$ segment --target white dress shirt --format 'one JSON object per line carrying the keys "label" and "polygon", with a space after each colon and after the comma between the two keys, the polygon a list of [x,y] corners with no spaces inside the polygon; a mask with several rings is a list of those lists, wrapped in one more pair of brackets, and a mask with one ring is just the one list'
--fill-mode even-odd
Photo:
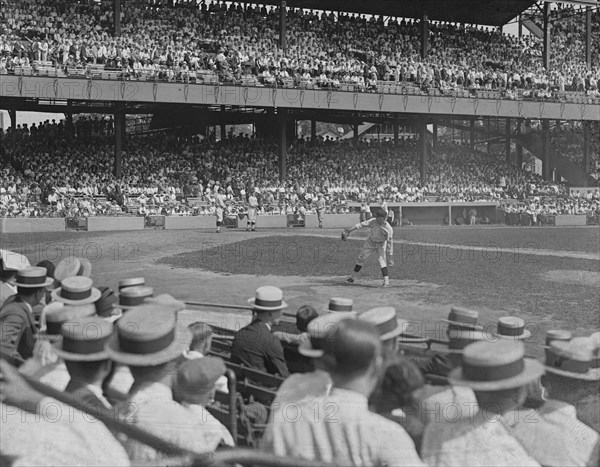
{"label": "white dress shirt", "polygon": [[2,455],[15,457],[14,466],[46,466],[50,465],[97,466],[129,466],[130,462],[125,451],[104,424],[90,416],[50,398],[44,398],[40,403],[39,414],[31,414],[11,406],[0,404],[0,410],[2,441]]}
{"label": "white dress shirt", "polygon": [[365,466],[385,465],[396,466],[424,466],[417,453],[413,441],[405,431],[397,424],[369,411],[367,398],[363,395],[355,392],[336,388],[332,390],[329,396],[313,399],[308,399],[297,404],[290,404],[286,409],[274,412],[272,422],[268,425],[261,443],[263,450],[282,456],[289,456],[326,462],[335,462],[340,465]]}
{"label": "white dress shirt", "polygon": [[548,400],[538,411],[530,410],[520,410],[514,418],[506,417],[509,424],[509,431],[539,463],[545,466],[583,466],[596,467],[600,462],[600,435],[592,429],[577,419],[577,414],[574,406],[557,400]]}
{"label": "white dress shirt", "polygon": [[[159,382],[154,382],[138,387],[124,406],[126,410],[123,413],[127,422],[132,423],[148,431],[185,449],[198,453],[212,452],[215,448],[213,436],[203,437],[204,425],[202,420],[192,415],[189,409],[173,401],[171,388]],[[135,463],[143,463],[151,465],[166,465],[170,462],[169,457],[144,444],[120,435],[130,459]],[[210,415],[206,410],[202,416]]]}
{"label": "white dress shirt", "polygon": [[509,432],[496,414],[491,414],[480,410],[474,417],[462,418],[455,422],[443,420],[438,423],[430,423],[425,430],[422,443],[421,454],[425,463],[432,467],[494,467],[498,466],[531,467],[541,465],[530,456],[524,448]]}

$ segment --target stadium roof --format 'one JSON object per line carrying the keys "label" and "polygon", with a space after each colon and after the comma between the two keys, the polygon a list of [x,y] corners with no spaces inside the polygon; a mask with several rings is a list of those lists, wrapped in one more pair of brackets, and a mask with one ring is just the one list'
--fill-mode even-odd
{"label": "stadium roof", "polygon": [[[423,6],[426,6],[429,19],[433,20],[496,26],[502,26],[536,3],[536,0],[287,0],[287,6],[308,9],[351,12],[355,13],[413,18],[421,18]],[[271,4],[279,4],[278,0],[266,1]]]}

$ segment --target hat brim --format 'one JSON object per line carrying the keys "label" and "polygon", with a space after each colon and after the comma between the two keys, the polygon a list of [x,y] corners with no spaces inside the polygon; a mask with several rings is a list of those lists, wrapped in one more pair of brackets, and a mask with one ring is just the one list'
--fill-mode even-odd
{"label": "hat brim", "polygon": [[106,351],[96,352],[98,353],[84,354],[75,353],[64,351],[62,348],[63,340],[61,335],[56,343],[53,345],[53,349],[57,356],[67,361],[84,362],[89,362],[105,360],[109,359],[108,355]]}
{"label": "hat brim", "polygon": [[546,372],[569,378],[573,379],[589,381],[600,381],[600,368],[595,368],[591,369],[586,373],[580,373],[572,372],[548,366],[545,366]]}
{"label": "hat brim", "polygon": [[188,348],[192,337],[188,329],[182,326],[177,325],[173,342],[167,347],[157,352],[144,354],[137,354],[125,352],[120,349],[117,332],[114,333],[112,337],[105,346],[105,350],[109,359],[117,363],[129,366],[153,366],[167,363],[181,356],[182,352]]}
{"label": "hat brim", "polygon": [[119,309],[125,311],[139,307],[143,305],[147,305],[147,302],[146,304],[144,299],[144,302],[141,303],[137,305],[133,305],[127,306],[116,303],[113,305],[115,309]]}
{"label": "hat brim", "polygon": [[[437,353],[444,354],[461,354],[463,351],[463,349],[451,349],[449,346],[449,341],[447,344],[443,344],[440,342],[436,342],[431,344],[430,349],[431,350]],[[473,341],[476,342],[478,341]]]}
{"label": "hat brim", "polygon": [[545,368],[542,363],[534,359],[524,358],[524,367],[522,372],[517,375],[512,377],[494,381],[476,381],[465,378],[461,367],[456,368],[449,373],[448,380],[450,384],[458,386],[465,386],[477,391],[493,391],[518,388],[538,379],[544,374]]}
{"label": "hat brim", "polygon": [[98,288],[92,287],[90,296],[84,299],[80,300],[73,300],[64,298],[60,294],[62,287],[60,287],[50,292],[53,300],[64,303],[68,305],[80,305],[91,304],[95,302],[100,298],[102,294]]}
{"label": "hat brim", "polygon": [[442,319],[440,320],[454,326],[463,328],[467,329],[471,329],[483,331],[483,326],[461,322],[458,322],[446,319]]}
{"label": "hat brim", "polygon": [[527,338],[531,337],[531,331],[527,330],[524,330],[522,335],[516,336],[511,336],[499,334],[495,333],[495,337],[507,340],[518,340],[518,341],[527,339]]}
{"label": "hat brim", "polygon": [[251,298],[247,300],[250,305],[251,305],[253,310],[258,311],[275,311],[284,309],[288,307],[287,303],[284,301],[282,301],[281,305],[274,307],[266,307],[258,305],[255,305],[255,298]]}
{"label": "hat brim", "polygon": [[50,277],[48,277],[44,283],[40,284],[25,284],[17,282],[13,282],[16,287],[29,288],[42,288],[47,287],[53,283],[54,279]]}
{"label": "hat brim", "polygon": [[389,339],[393,337],[397,337],[397,342],[408,343],[426,343],[430,340],[424,337],[402,334],[402,330],[398,333],[390,333],[390,337],[386,337],[387,334],[380,337],[384,340]]}
{"label": "hat brim", "polygon": [[325,308],[320,311],[324,314],[328,314],[335,313],[333,314],[345,313],[352,313],[356,315],[358,314],[356,311],[352,310],[331,310],[327,308]]}

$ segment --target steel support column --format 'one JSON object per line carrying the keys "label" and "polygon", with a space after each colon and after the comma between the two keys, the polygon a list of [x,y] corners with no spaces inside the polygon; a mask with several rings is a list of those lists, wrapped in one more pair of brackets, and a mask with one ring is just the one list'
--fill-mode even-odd
{"label": "steel support column", "polygon": [[586,6],[586,17],[585,40],[585,51],[586,63],[590,68],[592,65],[592,39],[591,41],[592,33],[592,11],[590,6]]}
{"label": "steel support column", "polygon": [[353,126],[353,141],[354,147],[358,147],[359,141],[359,125],[358,123],[354,123]]}
{"label": "steel support column", "polygon": [[399,141],[399,129],[398,118],[394,116],[393,125],[394,141],[394,145],[397,146]]}
{"label": "steel support column", "polygon": [[281,0],[280,5],[280,46],[285,53],[287,47],[286,32],[286,21],[287,11],[286,0]]}
{"label": "steel support column", "polygon": [[550,10],[550,3],[544,3],[543,12],[543,65],[548,71],[550,65],[551,43],[551,37]]}
{"label": "steel support column", "polygon": [[420,149],[420,177],[421,185],[424,185],[426,178],[427,151],[427,123],[424,119],[420,124],[420,139],[419,143]]}
{"label": "steel support column", "polygon": [[113,0],[114,26],[114,32],[115,36],[120,36],[121,34],[121,6],[120,4],[121,0]]}
{"label": "steel support column", "polygon": [[505,135],[506,135],[505,148],[506,162],[510,165],[512,161],[511,152],[511,135],[510,118],[506,118]]}
{"label": "steel support column", "polygon": [[521,129],[522,121],[518,119],[517,126],[516,151],[517,165],[519,169],[521,169],[523,165],[523,150],[520,139],[521,133]]}
{"label": "steel support column", "polygon": [[16,110],[8,110],[8,112],[10,119],[10,126],[12,131],[15,131],[17,123],[16,125],[17,114]]}
{"label": "steel support column", "polygon": [[317,120],[313,119],[311,121],[311,143],[313,147],[316,146],[316,137],[317,139],[316,132],[316,121]]}
{"label": "steel support column", "polygon": [[436,148],[438,144],[438,127],[437,123],[433,123],[432,133],[433,141],[433,147]]}
{"label": "steel support column", "polygon": [[426,58],[428,54],[428,37],[429,33],[428,29],[428,20],[426,0],[423,0],[422,4],[421,27],[421,58]]}
{"label": "steel support column", "polygon": [[585,171],[589,173],[591,169],[591,162],[590,158],[591,148],[591,122],[585,121],[583,124],[583,167]]}
{"label": "steel support column", "polygon": [[542,175],[544,180],[551,180],[552,172],[550,164],[550,158],[549,153],[550,149],[549,136],[549,120],[545,119],[542,122]]}
{"label": "steel support column", "polygon": [[279,144],[280,142],[279,161],[279,177],[281,184],[285,181],[287,177],[287,126],[286,109],[278,109],[279,116],[280,132],[280,137]]}
{"label": "steel support column", "polygon": [[123,139],[125,132],[125,114],[121,103],[115,104],[114,121],[114,138],[115,143],[114,152],[114,174],[119,179],[122,175],[122,151]]}
{"label": "steel support column", "polygon": [[475,121],[474,119],[470,121],[470,143],[471,149],[474,149],[475,147]]}

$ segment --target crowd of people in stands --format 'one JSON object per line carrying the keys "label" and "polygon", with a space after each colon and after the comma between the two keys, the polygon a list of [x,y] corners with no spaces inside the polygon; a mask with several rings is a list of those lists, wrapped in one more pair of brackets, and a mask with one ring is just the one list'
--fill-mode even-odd
{"label": "crowd of people in stands", "polygon": [[[253,446],[261,453],[279,458],[252,457],[251,465],[280,465],[281,457],[356,466],[560,466],[593,467],[600,461],[599,363],[600,332],[587,330],[584,337],[574,337],[568,329],[547,331],[544,343],[527,342],[532,335],[524,320],[515,316],[499,317],[495,326],[484,325],[478,311],[461,307],[452,307],[428,353],[413,345],[426,342],[423,323],[406,320],[392,305],[357,311],[351,298],[334,297],[317,308],[304,304],[296,313],[295,324],[282,315],[287,306],[281,288],[261,286],[248,301],[253,312],[249,325],[213,328],[203,320],[186,325],[181,313],[187,306],[169,294],[157,295],[143,277],[117,277],[119,287],[97,286],[90,261],[72,256],[55,265],[46,259],[34,268],[21,254],[2,250],[0,292],[0,378],[2,442],[0,454],[6,465],[214,465],[228,449],[243,438],[234,439],[231,429],[248,425],[254,434],[267,424]],[[235,390],[240,397],[236,419],[221,416],[218,394]],[[526,355],[524,345],[545,347],[544,362]],[[225,386],[227,368],[249,377]],[[216,455],[192,462],[191,456]]]}
{"label": "crowd of people in stands", "polygon": [[[520,38],[480,27],[431,22],[429,26],[429,50],[426,59],[420,58],[421,36],[419,21],[394,18],[387,19],[342,13],[338,15],[292,9],[287,10],[287,47],[284,51],[279,44],[279,10],[274,7],[219,3],[175,2],[174,6],[158,6],[151,2],[127,2],[123,4],[121,36],[113,35],[112,9],[95,2],[43,2],[29,0],[16,2],[8,1],[3,13],[5,27],[0,32],[1,68],[30,67],[36,62],[50,62],[57,67],[86,69],[87,65],[97,64],[109,69],[119,69],[128,76],[187,81],[195,72],[209,72],[218,75],[220,81],[285,86],[315,86],[337,88],[344,83],[362,91],[377,90],[377,81],[392,81],[428,90],[435,87],[441,90],[472,89],[501,90],[514,97],[514,90],[519,89],[539,97],[550,97],[553,91],[577,91],[599,96],[600,65],[588,67],[579,54],[564,54],[581,41],[581,27],[571,25],[581,20],[581,12],[571,16],[565,27],[559,22],[555,29],[560,40],[553,42],[558,48],[549,71],[542,66],[542,41],[532,35]],[[600,53],[595,40],[592,55]],[[594,10],[594,24],[598,24],[599,14]]]}
{"label": "crowd of people in stands", "polygon": [[8,130],[1,139],[5,152],[0,189],[0,212],[3,217],[62,217],[75,218],[133,213],[140,215],[215,215],[218,190],[224,193],[229,216],[245,213],[250,192],[258,197],[258,214],[314,214],[319,193],[323,194],[327,213],[344,213],[350,211],[349,203],[380,204],[384,202],[463,201],[523,201],[533,197],[550,197],[557,213],[595,212],[600,200],[597,192],[584,200],[570,199],[564,185],[543,180],[537,175],[507,163],[504,157],[480,152],[462,144],[440,143],[430,153],[424,181],[420,180],[418,139],[405,138],[396,145],[391,142],[360,142],[357,148],[350,142],[326,140],[315,143],[300,139],[293,142],[288,152],[288,178],[283,184],[278,179],[278,143],[242,135],[218,141],[163,134],[128,136],[122,158],[122,177],[115,177],[113,141],[110,121],[81,118],[74,123],[75,135],[71,136],[66,122],[54,122]]}

